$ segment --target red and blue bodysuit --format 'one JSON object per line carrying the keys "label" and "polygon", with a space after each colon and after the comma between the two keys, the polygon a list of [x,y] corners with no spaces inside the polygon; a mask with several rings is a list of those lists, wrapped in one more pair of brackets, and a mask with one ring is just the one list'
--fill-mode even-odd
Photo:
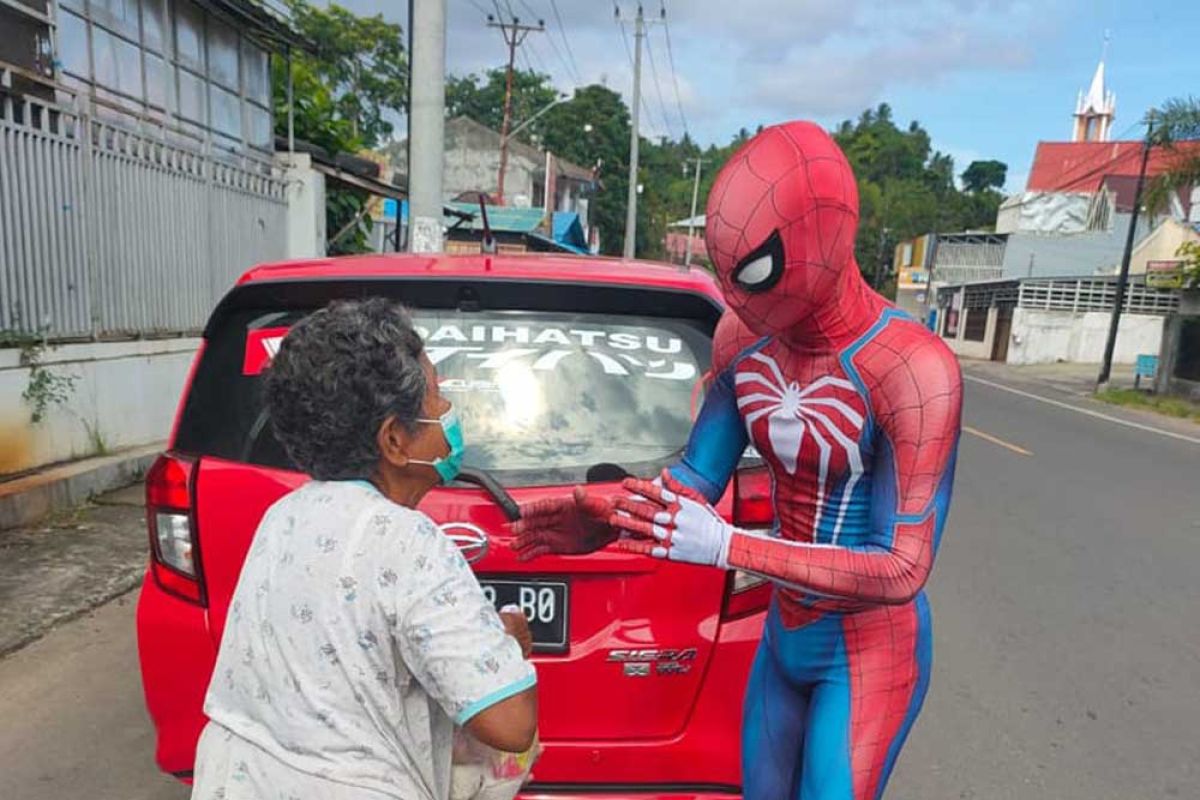
{"label": "red and blue bodysuit", "polygon": [[[961,381],[956,359],[938,339],[865,286],[853,256],[858,211],[855,181],[845,157],[823,129],[807,123],[787,123],[760,132],[721,170],[708,200],[706,241],[730,309],[714,339],[714,377],[682,460],[655,482],[628,481],[631,494],[609,510],[609,524],[622,532],[621,548],[657,557],[755,573],[777,586],[746,694],[743,737],[744,794],[748,799],[869,800],[879,798],[928,687],[931,649],[929,608],[923,590],[948,513],[960,425]],[[776,522],[773,531],[738,530],[713,511],[749,443],[771,471]],[[523,531],[526,543],[562,552],[549,537],[536,535],[536,512]],[[596,504],[577,496],[579,513],[596,515]]]}

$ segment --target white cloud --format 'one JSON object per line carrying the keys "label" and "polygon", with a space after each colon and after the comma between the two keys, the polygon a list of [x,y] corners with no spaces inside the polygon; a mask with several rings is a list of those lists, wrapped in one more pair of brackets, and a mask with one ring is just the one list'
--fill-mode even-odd
{"label": "white cloud", "polygon": [[[899,3],[882,0],[666,0],[680,97],[689,126],[702,142],[726,139],[737,127],[799,116],[822,117],[854,116],[900,88],[934,90],[961,75],[1025,68],[1053,12],[1023,0],[915,0]],[[549,0],[448,0],[447,66],[452,74],[476,72],[505,63],[506,49],[499,30],[487,27],[485,13],[511,9],[524,21],[544,17],[548,32],[529,34],[519,65],[530,63],[552,75],[557,86],[566,90],[575,85],[565,42]],[[632,68],[610,3],[599,0],[556,0],[581,83],[603,82],[629,99]],[[649,40],[658,69],[658,80],[671,136],[682,132],[663,30],[657,23],[649,28]],[[390,0],[341,0],[357,13],[378,13],[406,25],[407,4]],[[643,90],[650,113],[642,132],[652,136],[663,132],[662,111],[646,56]],[[634,0],[618,0],[626,21],[637,9]],[[647,17],[657,21],[660,3],[644,0]]]}
{"label": "white cloud", "polygon": [[1016,40],[962,28],[948,27],[915,32],[907,39],[876,44],[856,52],[839,43],[814,50],[794,50],[778,69],[759,72],[750,96],[757,104],[795,116],[851,115],[880,101],[889,89],[914,86],[935,88],[949,77],[971,71],[1021,68],[1030,62],[1031,54],[1027,46]]}

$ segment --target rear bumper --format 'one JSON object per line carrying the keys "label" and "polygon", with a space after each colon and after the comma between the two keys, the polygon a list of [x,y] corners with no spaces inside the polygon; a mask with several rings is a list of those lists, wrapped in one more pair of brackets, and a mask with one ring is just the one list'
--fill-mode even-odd
{"label": "rear bumper", "polygon": [[738,797],[741,783],[740,761],[743,696],[766,616],[762,612],[736,621],[720,623],[713,652],[696,699],[680,734],[666,739],[635,739],[592,741],[543,740],[545,750],[533,770],[536,784],[525,800],[547,796],[670,798]]}

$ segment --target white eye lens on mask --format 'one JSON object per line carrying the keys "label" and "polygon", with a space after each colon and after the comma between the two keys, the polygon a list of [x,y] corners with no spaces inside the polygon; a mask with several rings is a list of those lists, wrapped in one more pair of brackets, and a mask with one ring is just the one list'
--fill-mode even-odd
{"label": "white eye lens on mask", "polygon": [[748,263],[739,270],[736,277],[738,283],[748,287],[752,287],[762,283],[770,277],[773,270],[773,259],[770,254],[766,254]]}

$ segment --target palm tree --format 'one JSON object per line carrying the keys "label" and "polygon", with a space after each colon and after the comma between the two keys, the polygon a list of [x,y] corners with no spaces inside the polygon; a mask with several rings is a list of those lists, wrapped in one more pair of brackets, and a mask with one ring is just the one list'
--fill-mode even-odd
{"label": "palm tree", "polygon": [[1146,207],[1157,211],[1165,208],[1171,194],[1194,187],[1200,187],[1200,98],[1188,97],[1168,100],[1162,108],[1151,111],[1147,120],[1150,127],[1148,144],[1161,148],[1167,156],[1167,169],[1152,179],[1147,188]]}
{"label": "palm tree", "polygon": [[[1152,212],[1160,212],[1167,207],[1170,197],[1186,190],[1200,188],[1200,98],[1189,97],[1171,99],[1160,109],[1151,112],[1148,121],[1150,126],[1148,145],[1162,148],[1167,158],[1167,168],[1150,181],[1147,189],[1145,206]],[[1200,242],[1184,242],[1177,254],[1183,259],[1185,285],[1200,286]]]}

